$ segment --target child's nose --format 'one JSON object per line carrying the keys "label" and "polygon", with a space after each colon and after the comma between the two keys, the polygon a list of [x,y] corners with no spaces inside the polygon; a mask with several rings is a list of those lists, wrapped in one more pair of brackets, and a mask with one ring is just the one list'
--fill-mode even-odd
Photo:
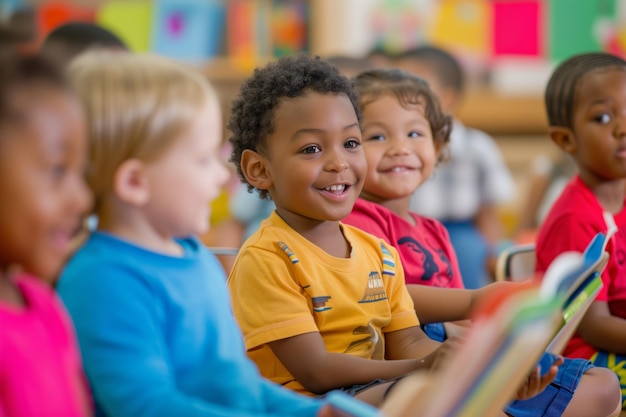
{"label": "child's nose", "polygon": [[620,138],[626,136],[626,112],[622,112],[619,117],[618,122],[615,126],[614,133],[615,136]]}
{"label": "child's nose", "polygon": [[390,154],[395,155],[406,155],[410,153],[411,147],[410,141],[406,138],[399,138],[390,140],[391,146],[389,150]]}
{"label": "child's nose", "polygon": [[342,148],[342,151],[334,151],[328,155],[325,166],[326,170],[340,172],[350,167],[345,156]]}

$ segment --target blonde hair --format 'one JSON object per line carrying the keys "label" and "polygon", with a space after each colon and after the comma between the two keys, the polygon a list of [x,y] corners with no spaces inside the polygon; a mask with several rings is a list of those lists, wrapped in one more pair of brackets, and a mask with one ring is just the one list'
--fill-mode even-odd
{"label": "blonde hair", "polygon": [[177,139],[186,132],[200,112],[209,104],[219,105],[215,91],[202,74],[173,61],[155,55],[105,51],[87,52],[76,59],[69,68],[70,82],[85,105],[89,128],[89,169],[87,173],[87,181],[94,194],[96,209],[104,196],[111,192],[115,173],[122,163],[130,159],[137,159],[147,162],[155,160]]}

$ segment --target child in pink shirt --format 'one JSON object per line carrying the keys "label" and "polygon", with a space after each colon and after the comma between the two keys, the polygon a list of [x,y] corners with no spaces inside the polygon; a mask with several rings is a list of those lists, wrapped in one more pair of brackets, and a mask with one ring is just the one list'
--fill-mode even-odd
{"label": "child in pink shirt", "polygon": [[81,417],[91,415],[91,405],[71,322],[51,286],[70,250],[70,240],[80,225],[82,216],[89,206],[91,198],[82,178],[86,156],[85,120],[82,110],[59,72],[38,57],[3,57],[0,65],[0,416],[23,417]]}

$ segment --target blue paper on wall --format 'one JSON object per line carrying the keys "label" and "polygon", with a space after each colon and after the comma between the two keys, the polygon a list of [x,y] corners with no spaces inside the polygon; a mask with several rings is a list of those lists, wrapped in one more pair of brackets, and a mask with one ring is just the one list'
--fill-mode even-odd
{"label": "blue paper on wall", "polygon": [[199,62],[218,54],[224,34],[225,8],[222,0],[156,0],[155,5],[155,13],[153,23],[152,36],[153,51],[159,54],[186,61]]}

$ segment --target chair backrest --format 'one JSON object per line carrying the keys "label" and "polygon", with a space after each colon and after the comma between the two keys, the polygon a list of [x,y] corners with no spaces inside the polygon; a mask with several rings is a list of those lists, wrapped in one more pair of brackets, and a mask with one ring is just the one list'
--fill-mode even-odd
{"label": "chair backrest", "polygon": [[495,275],[496,281],[522,281],[532,277],[534,274],[536,260],[535,257],[535,243],[530,243],[513,246],[503,251],[499,256],[497,260]]}

